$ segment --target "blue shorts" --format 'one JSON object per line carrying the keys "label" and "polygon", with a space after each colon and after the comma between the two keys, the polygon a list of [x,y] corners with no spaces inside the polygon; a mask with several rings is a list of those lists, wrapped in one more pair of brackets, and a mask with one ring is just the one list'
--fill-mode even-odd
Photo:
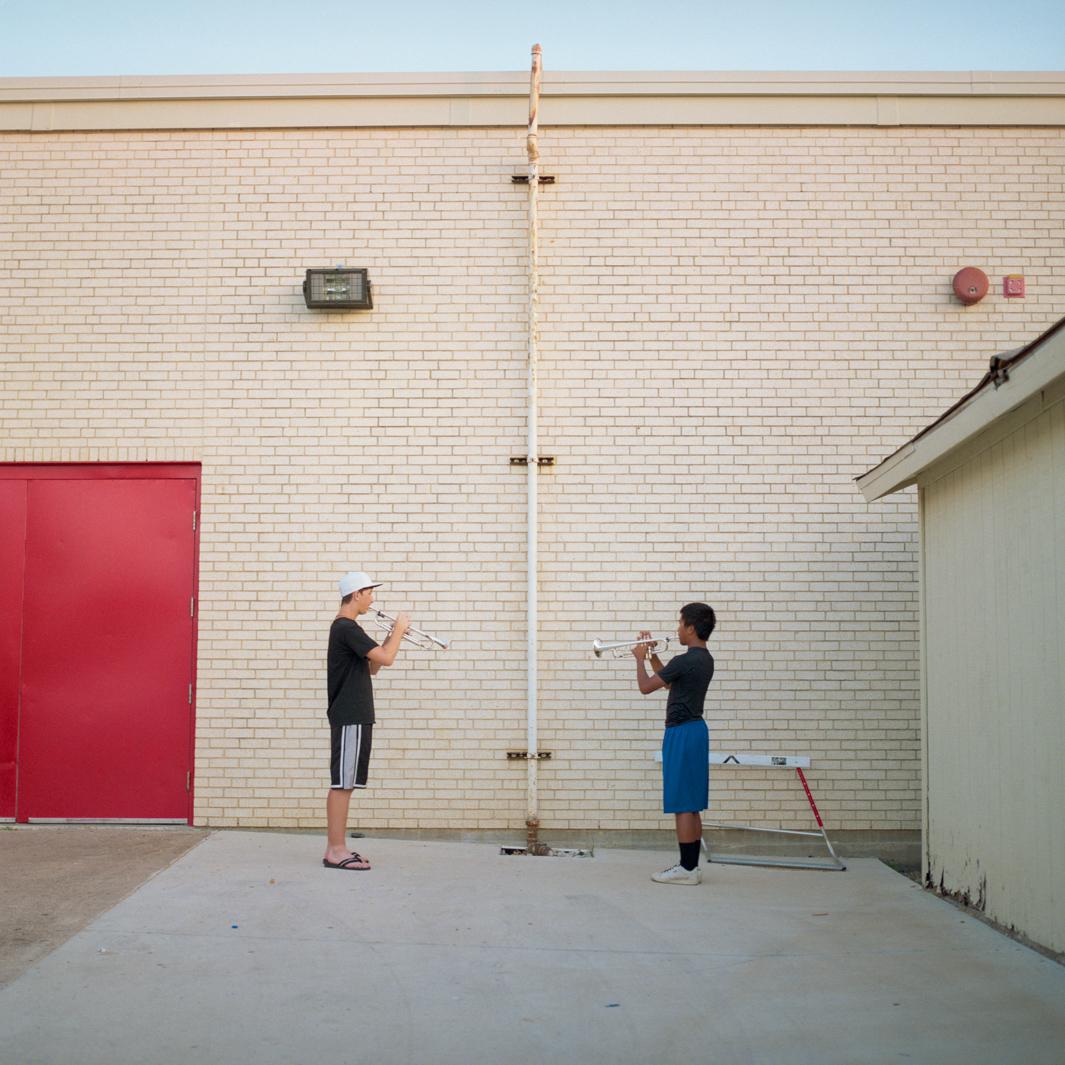
{"label": "blue shorts", "polygon": [[700,718],[666,728],[662,746],[663,784],[663,808],[665,813],[699,812],[708,808],[709,755],[708,729],[704,719]]}

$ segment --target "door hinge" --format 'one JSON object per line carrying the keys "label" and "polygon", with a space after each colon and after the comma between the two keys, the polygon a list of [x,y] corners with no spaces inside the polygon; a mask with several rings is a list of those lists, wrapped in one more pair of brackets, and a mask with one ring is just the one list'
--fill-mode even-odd
{"label": "door hinge", "polygon": [[195,532],[197,528],[197,513],[198,512],[194,511],[192,517],[192,530]]}
{"label": "door hinge", "polygon": [[195,597],[190,597],[190,617],[195,617]]}
{"label": "door hinge", "polygon": [[189,705],[192,705],[193,698],[192,697],[192,684],[190,683],[188,687],[188,701]]}
{"label": "door hinge", "polygon": [[191,790],[191,771],[187,771],[186,778],[186,790],[187,792]]}

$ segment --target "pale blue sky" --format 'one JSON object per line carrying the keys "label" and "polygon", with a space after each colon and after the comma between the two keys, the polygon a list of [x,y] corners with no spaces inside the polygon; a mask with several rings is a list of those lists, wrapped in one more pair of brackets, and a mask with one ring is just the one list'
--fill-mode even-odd
{"label": "pale blue sky", "polygon": [[0,0],[0,76],[413,71],[498,71],[527,69],[531,43],[542,43],[546,70],[1065,70],[1065,4],[1060,0],[635,0],[377,0]]}

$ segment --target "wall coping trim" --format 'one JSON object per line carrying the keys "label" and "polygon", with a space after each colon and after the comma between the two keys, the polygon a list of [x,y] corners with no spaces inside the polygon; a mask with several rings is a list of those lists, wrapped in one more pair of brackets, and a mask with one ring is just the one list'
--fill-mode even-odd
{"label": "wall coping trim", "polygon": [[[541,121],[546,126],[749,125],[1065,126],[1065,72],[940,71],[936,72],[641,72],[545,72]],[[523,127],[527,122],[528,73],[430,73],[216,75],[31,78],[0,78],[0,130],[45,132],[81,129],[108,129],[483,126]]]}

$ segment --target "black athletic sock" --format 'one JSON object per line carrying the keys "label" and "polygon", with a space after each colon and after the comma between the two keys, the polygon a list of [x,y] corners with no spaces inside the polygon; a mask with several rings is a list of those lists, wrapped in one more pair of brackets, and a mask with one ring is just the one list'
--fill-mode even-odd
{"label": "black athletic sock", "polygon": [[680,857],[680,863],[684,869],[690,871],[696,869],[698,866],[700,846],[700,840],[688,843],[679,843]]}

